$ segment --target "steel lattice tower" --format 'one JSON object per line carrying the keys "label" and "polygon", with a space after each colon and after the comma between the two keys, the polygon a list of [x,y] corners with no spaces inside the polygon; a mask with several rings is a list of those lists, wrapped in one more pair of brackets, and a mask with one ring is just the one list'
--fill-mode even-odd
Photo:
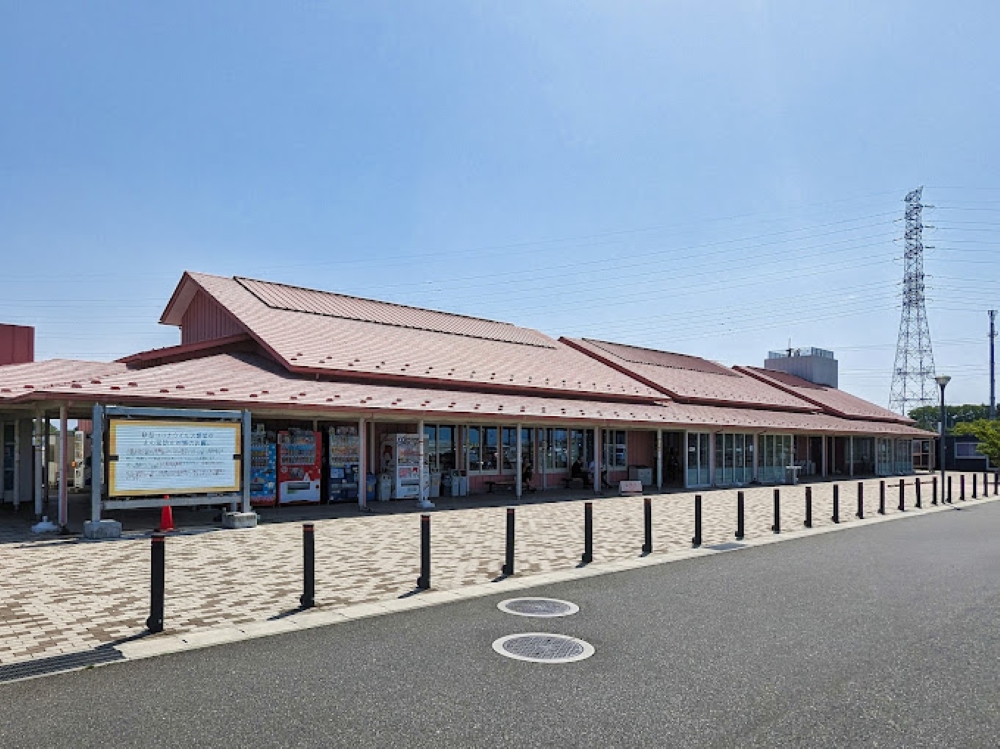
{"label": "steel lattice tower", "polygon": [[913,408],[936,404],[937,388],[934,378],[935,369],[930,335],[925,306],[925,277],[923,269],[922,216],[922,187],[908,193],[905,198],[905,244],[902,310],[890,396],[889,409],[906,416]]}

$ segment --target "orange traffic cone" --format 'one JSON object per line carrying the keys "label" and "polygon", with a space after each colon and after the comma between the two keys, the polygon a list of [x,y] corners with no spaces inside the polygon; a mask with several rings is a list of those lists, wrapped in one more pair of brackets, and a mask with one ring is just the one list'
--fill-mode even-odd
{"label": "orange traffic cone", "polygon": [[171,531],[175,530],[173,519],[171,506],[166,505],[161,508],[161,517],[159,530],[162,532]]}

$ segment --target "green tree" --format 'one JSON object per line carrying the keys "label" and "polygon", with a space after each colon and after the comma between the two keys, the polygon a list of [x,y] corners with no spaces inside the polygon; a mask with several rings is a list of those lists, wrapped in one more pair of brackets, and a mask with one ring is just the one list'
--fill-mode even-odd
{"label": "green tree", "polygon": [[[987,405],[966,404],[962,405],[946,405],[946,412],[947,418],[946,431],[951,431],[955,425],[983,420],[987,420],[989,415],[989,409]],[[913,409],[909,414],[910,418],[914,419],[919,427],[930,431],[937,432],[941,414],[940,406],[923,406]]]}
{"label": "green tree", "polygon": [[979,419],[974,421],[958,424],[953,431],[957,435],[971,435],[976,437],[979,441],[977,448],[980,452],[988,457],[991,465],[995,466],[1000,465],[1000,420]]}

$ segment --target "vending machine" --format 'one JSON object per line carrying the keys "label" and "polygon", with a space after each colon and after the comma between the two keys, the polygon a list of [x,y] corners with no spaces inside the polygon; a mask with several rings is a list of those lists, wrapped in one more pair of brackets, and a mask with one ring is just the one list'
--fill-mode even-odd
{"label": "vending machine", "polygon": [[278,483],[278,504],[309,503],[316,503],[320,502],[321,466],[321,433],[308,430],[292,429],[278,433],[277,449]]}
{"label": "vending machine", "polygon": [[359,470],[359,452],[361,448],[357,425],[331,426],[328,431],[329,496],[329,501],[357,500],[360,483]]}
{"label": "vending machine", "polygon": [[393,499],[421,498],[422,475],[427,473],[426,466],[421,471],[420,450],[420,436],[416,434],[390,434],[383,437],[381,452],[381,469],[391,477]]}
{"label": "vending machine", "polygon": [[274,433],[260,430],[251,434],[250,503],[254,506],[272,506],[277,502],[276,463],[276,446],[274,442]]}

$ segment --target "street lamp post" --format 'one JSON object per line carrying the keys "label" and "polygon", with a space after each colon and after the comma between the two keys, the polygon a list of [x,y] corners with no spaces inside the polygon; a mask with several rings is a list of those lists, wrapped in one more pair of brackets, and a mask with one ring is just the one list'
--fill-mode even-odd
{"label": "street lamp post", "polygon": [[941,411],[939,433],[940,431],[940,447],[939,452],[940,458],[941,486],[942,494],[945,490],[945,429],[946,419],[945,396],[945,387],[950,381],[950,376],[944,375],[939,375],[935,379],[940,389],[940,407]]}

